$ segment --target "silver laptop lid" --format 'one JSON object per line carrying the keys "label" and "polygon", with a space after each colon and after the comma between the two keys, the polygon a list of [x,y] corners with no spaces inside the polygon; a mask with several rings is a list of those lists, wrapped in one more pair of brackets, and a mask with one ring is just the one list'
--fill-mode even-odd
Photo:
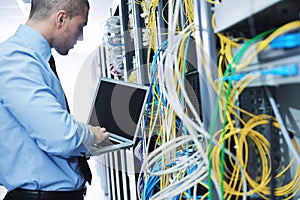
{"label": "silver laptop lid", "polygon": [[138,134],[139,128],[140,123],[144,112],[148,94],[149,88],[148,86],[144,86],[137,84],[130,83],[119,80],[112,79],[101,77],[99,81],[92,106],[90,113],[88,122],[90,125],[97,126],[105,127],[107,131],[111,133],[111,137],[117,134],[117,138],[123,138],[126,140],[131,140],[134,145]]}

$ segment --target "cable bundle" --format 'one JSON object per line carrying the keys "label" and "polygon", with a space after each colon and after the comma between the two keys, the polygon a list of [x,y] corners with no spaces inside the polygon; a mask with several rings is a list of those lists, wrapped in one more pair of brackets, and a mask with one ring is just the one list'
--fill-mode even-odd
{"label": "cable bundle", "polygon": [[[204,188],[204,194],[206,187],[205,180],[207,176],[207,162],[205,148],[207,141],[201,132],[205,132],[202,127],[202,123],[200,119],[199,114],[196,110],[185,90],[186,85],[184,74],[188,68],[186,59],[192,32],[193,24],[187,26],[180,32],[176,32],[176,17],[174,23],[170,24],[173,28],[169,33],[168,41],[163,42],[161,46],[156,51],[152,61],[150,77],[150,84],[152,96],[148,103],[151,107],[148,113],[150,120],[148,129],[149,133],[145,134],[145,138],[157,135],[154,151],[148,153],[149,144],[150,140],[145,139],[141,148],[142,152],[142,170],[140,176],[139,183],[140,199],[152,199],[203,198],[198,192],[198,187]],[[180,1],[176,1],[173,15],[178,16],[179,9],[182,5]]]}
{"label": "cable bundle", "polygon": [[124,73],[124,69],[123,56],[124,58],[123,51],[123,37],[121,34],[121,28],[120,17],[118,16],[112,16],[106,20],[105,29],[105,35],[107,43],[107,65],[109,70],[111,74],[117,77],[123,77]]}
{"label": "cable bundle", "polygon": [[[276,113],[276,119],[268,115],[256,115],[242,109],[237,106],[237,101],[239,96],[250,83],[262,75],[262,73],[248,74],[233,84],[232,78],[236,72],[248,66],[258,53],[267,47],[272,40],[280,35],[300,27],[299,21],[295,21],[277,29],[265,32],[252,39],[248,40],[242,45],[234,56],[232,52],[233,47],[241,46],[232,39],[218,33],[221,43],[219,58],[219,77],[228,77],[217,84],[218,92],[219,97],[215,112],[222,111],[221,120],[223,124],[222,129],[213,134],[215,138],[218,138],[220,144],[222,144],[222,149],[216,146],[212,150],[210,161],[211,163],[209,170],[215,172],[221,187],[222,199],[236,199],[240,196],[245,195],[245,191],[240,191],[242,184],[240,180],[242,176],[239,172],[243,169],[247,183],[248,189],[246,193],[248,197],[255,194],[264,199],[269,199],[271,194],[271,188],[269,187],[271,179],[271,166],[270,145],[263,132],[256,131],[256,126],[266,126],[269,120],[275,121],[272,126],[282,131],[284,135],[285,140],[294,156],[288,165],[283,168],[280,173],[276,173],[274,182],[285,177],[285,173],[294,173],[292,179],[285,184],[280,185],[275,188],[274,195],[281,198],[290,199],[294,197],[300,189],[299,180],[299,150],[297,153],[298,146],[295,142],[293,143],[285,130],[283,122],[278,125],[276,120],[280,118],[280,114]],[[254,180],[248,173],[249,168],[254,163],[248,163],[248,149],[251,142],[259,152],[259,162],[262,167],[259,180]],[[224,149],[234,147],[234,149],[228,149],[232,152],[236,152],[236,156],[241,166],[237,165],[230,157],[227,158],[228,162],[225,162]],[[247,116],[248,120],[244,121],[240,116],[240,112]],[[293,172],[291,167],[294,163],[296,170]],[[276,104],[271,107],[276,111]],[[277,133],[272,131],[271,134]]]}
{"label": "cable bundle", "polygon": [[[218,56],[217,79],[208,73],[200,76],[208,76],[207,79],[217,95],[209,130],[205,130],[200,115],[191,100],[191,96],[186,93],[188,85],[185,76],[191,64],[187,60],[190,41],[200,36],[195,35],[194,16],[194,2],[190,0],[177,1],[168,1],[163,10],[168,9],[168,20],[164,19],[168,27],[168,33],[161,33],[167,36],[167,40],[159,43],[156,23],[158,15],[155,11],[160,1],[143,1],[137,2],[142,6],[149,36],[149,46],[148,59],[151,94],[148,100],[148,107],[145,114],[145,119],[142,139],[137,152],[142,166],[138,182],[139,199],[146,199],[245,199],[252,196],[263,199],[270,199],[272,195],[282,199],[291,199],[296,196],[300,188],[299,148],[296,140],[289,137],[283,122],[270,95],[268,95],[275,116],[267,114],[256,114],[242,108],[239,104],[239,97],[251,82],[264,75],[264,73],[247,73],[237,79],[232,78],[243,70],[256,58],[257,54],[267,48],[271,41],[281,35],[300,27],[299,21],[289,23],[279,28],[264,32],[251,39],[243,38],[234,38],[218,33],[217,35],[220,45]],[[272,169],[272,156],[270,139],[257,128],[271,126],[271,132],[275,138],[282,134],[292,155],[287,164],[278,169]],[[205,50],[200,42],[201,54],[197,56],[203,66],[198,66],[197,72],[200,73],[200,67],[207,71],[212,66],[207,66]],[[249,158],[253,150],[257,158],[257,162],[252,164]],[[274,189],[272,194],[271,181],[280,182]],[[218,131],[216,124],[219,119],[222,127]],[[217,1],[208,1],[214,5]],[[155,143],[150,139],[155,137]],[[286,180],[291,173],[291,179]],[[150,57],[152,50],[154,55]],[[276,172],[272,176],[272,170]],[[252,170],[257,170],[254,174]]]}

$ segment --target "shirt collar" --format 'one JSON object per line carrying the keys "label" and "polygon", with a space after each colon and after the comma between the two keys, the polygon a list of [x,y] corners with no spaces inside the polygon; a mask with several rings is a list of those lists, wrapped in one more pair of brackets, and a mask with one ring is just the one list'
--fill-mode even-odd
{"label": "shirt collar", "polygon": [[48,62],[49,58],[50,60],[51,52],[51,48],[47,40],[38,32],[34,29],[26,25],[20,25],[18,29],[17,30],[15,35],[20,37],[25,38],[24,43],[26,43],[33,51],[38,53],[39,54]]}

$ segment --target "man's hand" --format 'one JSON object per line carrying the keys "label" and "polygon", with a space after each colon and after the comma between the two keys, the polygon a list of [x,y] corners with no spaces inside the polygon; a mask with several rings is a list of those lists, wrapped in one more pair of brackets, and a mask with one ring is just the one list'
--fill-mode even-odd
{"label": "man's hand", "polygon": [[97,126],[96,127],[94,126],[88,125],[89,129],[93,132],[94,136],[94,144],[98,144],[100,143],[109,137],[109,133],[107,133],[105,128]]}

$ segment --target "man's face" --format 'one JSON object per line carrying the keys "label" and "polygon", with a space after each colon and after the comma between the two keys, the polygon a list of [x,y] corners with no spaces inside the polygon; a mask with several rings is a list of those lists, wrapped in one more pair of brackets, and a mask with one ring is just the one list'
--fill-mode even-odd
{"label": "man's face", "polygon": [[72,18],[71,21],[69,18],[66,22],[63,28],[61,29],[59,34],[54,38],[53,45],[54,49],[60,54],[63,55],[67,55],[70,49],[72,49],[79,39],[79,41],[83,41],[83,27],[87,25],[88,17],[88,9],[86,6],[85,8],[81,14]]}

